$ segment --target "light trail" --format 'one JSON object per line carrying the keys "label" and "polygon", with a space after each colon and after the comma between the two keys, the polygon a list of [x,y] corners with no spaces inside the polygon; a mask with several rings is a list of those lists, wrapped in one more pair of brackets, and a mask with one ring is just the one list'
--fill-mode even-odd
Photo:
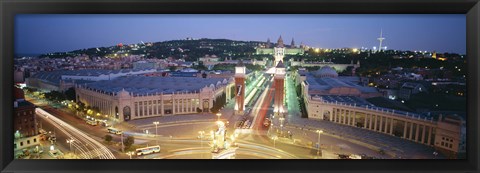
{"label": "light trail", "polygon": [[86,134],[65,122],[61,120],[49,113],[40,108],[36,108],[35,112],[40,117],[46,121],[49,122],[60,130],[68,136],[69,136],[77,142],[86,144],[85,149],[90,151],[86,152],[78,145],[73,145],[82,152],[81,156],[88,158],[94,158],[98,157],[101,159],[116,159],[112,152],[103,145]]}

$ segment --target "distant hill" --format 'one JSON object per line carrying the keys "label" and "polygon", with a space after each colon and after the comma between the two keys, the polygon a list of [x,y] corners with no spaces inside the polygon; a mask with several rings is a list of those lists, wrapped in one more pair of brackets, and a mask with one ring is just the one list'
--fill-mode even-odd
{"label": "distant hill", "polygon": [[211,39],[203,38],[201,39],[175,40],[151,43],[141,43],[126,45],[118,45],[107,47],[90,48],[71,51],[69,52],[59,52],[40,55],[40,57],[61,58],[70,56],[71,57],[85,54],[89,56],[112,56],[116,54],[119,55],[142,55],[148,58],[165,58],[169,57],[180,58],[184,58],[188,61],[196,61],[198,58],[207,55],[216,55],[223,58],[226,57],[231,57],[234,59],[252,56],[255,51],[255,47],[261,44],[265,44],[265,42],[253,41],[240,41],[224,39]]}

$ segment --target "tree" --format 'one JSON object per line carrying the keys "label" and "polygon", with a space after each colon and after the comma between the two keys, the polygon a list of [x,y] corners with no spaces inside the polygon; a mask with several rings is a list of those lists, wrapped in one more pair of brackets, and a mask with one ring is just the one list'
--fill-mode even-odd
{"label": "tree", "polygon": [[112,141],[113,137],[109,134],[107,134],[107,136],[106,134],[104,138],[107,143],[110,143]]}
{"label": "tree", "polygon": [[76,94],[75,89],[73,87],[69,88],[69,89],[65,91],[65,95],[67,100],[75,100]]}
{"label": "tree", "polygon": [[125,140],[124,138],[123,144],[124,142],[125,148],[129,149],[127,148],[129,148],[134,144],[135,138],[132,136],[128,136]]}
{"label": "tree", "polygon": [[177,67],[175,66],[170,66],[168,67],[171,72],[172,70],[172,72],[176,70]]}

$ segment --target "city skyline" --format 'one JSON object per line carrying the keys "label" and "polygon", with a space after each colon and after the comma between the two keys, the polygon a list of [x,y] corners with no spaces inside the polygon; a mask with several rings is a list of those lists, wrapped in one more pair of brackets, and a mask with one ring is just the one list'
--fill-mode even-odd
{"label": "city skyline", "polygon": [[15,54],[40,54],[58,52],[64,52],[88,48],[113,46],[119,43],[132,44],[143,42],[158,42],[184,39],[188,37],[197,38],[228,39],[246,41],[265,41],[269,38],[273,43],[281,35],[288,45],[293,37],[297,45],[301,43],[314,47],[329,48],[357,48],[366,47],[370,49],[379,44],[377,39],[380,35],[380,30],[383,30],[384,44],[388,49],[403,50],[433,51],[465,54],[466,46],[466,23],[464,15],[221,15],[91,15],[20,15],[16,17],[15,36]]}

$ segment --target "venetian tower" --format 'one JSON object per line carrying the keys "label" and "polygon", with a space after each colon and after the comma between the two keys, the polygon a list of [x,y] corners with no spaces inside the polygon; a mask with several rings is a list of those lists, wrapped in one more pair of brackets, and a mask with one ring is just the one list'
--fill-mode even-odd
{"label": "venetian tower", "polygon": [[285,71],[285,67],[283,63],[284,62],[280,60],[275,69],[274,83],[275,87],[274,104],[274,113],[276,114],[280,114],[285,112],[284,107],[284,87]]}
{"label": "venetian tower", "polygon": [[235,69],[235,76],[234,74],[235,82],[235,104],[234,111],[235,109],[235,114],[240,115],[240,114],[243,115],[245,107],[245,102],[244,104],[245,96],[245,86],[246,72],[246,68],[241,59],[236,66]]}

